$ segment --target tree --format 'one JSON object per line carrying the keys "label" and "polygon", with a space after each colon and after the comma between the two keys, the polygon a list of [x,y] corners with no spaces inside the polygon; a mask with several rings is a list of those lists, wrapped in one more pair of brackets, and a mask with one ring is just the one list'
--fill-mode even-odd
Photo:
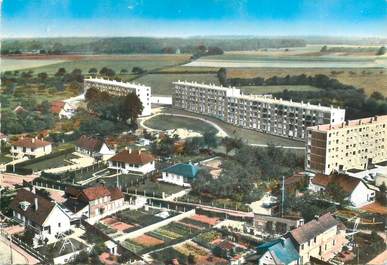
{"label": "tree", "polygon": [[97,69],[93,67],[94,68],[90,68],[88,72],[88,73],[93,74],[95,74],[99,71]]}
{"label": "tree", "polygon": [[372,98],[376,100],[384,100],[384,98],[383,94],[378,91],[374,91],[370,96],[370,98]]}
{"label": "tree", "polygon": [[127,69],[121,69],[120,72],[121,74],[125,74],[129,72],[128,71]]}
{"label": "tree", "polygon": [[47,73],[45,72],[40,72],[42,73],[38,73],[37,77],[42,81],[45,81],[48,77]]}
{"label": "tree", "polygon": [[143,68],[135,66],[135,67],[132,68],[132,73],[137,74],[141,74],[145,72],[145,70]]}
{"label": "tree", "polygon": [[205,144],[207,147],[208,148],[215,148],[219,145],[218,144],[216,136],[216,132],[212,131],[206,131],[203,135],[203,139]]}
{"label": "tree", "polygon": [[143,107],[142,103],[139,98],[135,93],[129,93],[129,94],[125,96],[120,104],[119,109],[119,115],[122,119],[126,121],[130,118],[130,124],[135,124],[138,117],[141,114],[144,107]]}
{"label": "tree", "polygon": [[348,193],[343,190],[338,184],[332,182],[327,185],[325,192],[331,196],[334,200],[341,204],[344,204],[344,199],[348,197]]}
{"label": "tree", "polygon": [[381,183],[383,184],[379,186],[379,192],[376,193],[376,201],[378,201],[381,205],[386,206],[387,206],[387,198],[386,187],[385,183]]}
{"label": "tree", "polygon": [[328,49],[327,45],[325,45],[321,48],[320,52],[327,52],[328,50]]}
{"label": "tree", "polygon": [[111,77],[115,76],[115,71],[112,69],[105,67],[104,67],[100,70],[100,74],[106,76]]}
{"label": "tree", "polygon": [[66,73],[66,69],[62,67],[63,68],[59,68],[56,73],[55,76],[62,76]]}
{"label": "tree", "polygon": [[376,54],[377,55],[384,55],[386,52],[386,48],[387,47],[384,46],[380,47]]}
{"label": "tree", "polygon": [[190,265],[196,264],[196,260],[195,256],[191,253],[190,253],[187,258],[187,263]]}

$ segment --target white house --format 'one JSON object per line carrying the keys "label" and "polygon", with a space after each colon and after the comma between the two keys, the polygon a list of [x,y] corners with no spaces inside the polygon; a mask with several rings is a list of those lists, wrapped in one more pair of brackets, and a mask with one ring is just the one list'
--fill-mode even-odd
{"label": "white house", "polygon": [[32,229],[36,235],[34,239],[37,240],[48,240],[49,243],[57,240],[56,236],[61,233],[64,233],[70,230],[70,218],[64,210],[56,203],[35,193],[35,188],[31,191],[24,189],[20,189],[11,203],[10,207],[13,211],[13,215],[14,219],[22,223],[27,227]]}
{"label": "white house", "polygon": [[126,174],[130,172],[145,174],[149,173],[155,170],[155,160],[154,156],[150,153],[146,151],[139,150],[125,149],[108,160],[108,168],[113,170],[120,171]]}
{"label": "white house", "polygon": [[25,137],[21,137],[16,141],[11,144],[11,149],[10,151],[14,157],[22,157],[27,156],[33,158],[34,158],[49,154],[52,152],[52,145],[50,142],[46,141],[36,138]]}
{"label": "white house", "polygon": [[185,186],[189,187],[190,185],[196,178],[200,168],[190,163],[186,164],[182,163],[179,163],[171,166],[162,170],[162,177],[161,181],[181,186]]}
{"label": "white house", "polygon": [[343,191],[349,194],[347,199],[354,207],[358,208],[371,203],[375,202],[375,197],[376,191],[369,186],[364,180],[346,175],[332,175],[328,176],[320,174],[318,174],[310,179],[309,185],[309,189],[315,192],[323,192],[327,187],[330,183],[334,183],[341,187]]}
{"label": "white house", "polygon": [[61,120],[63,118],[69,119],[73,117],[76,111],[76,106],[73,105],[67,102],[58,100],[59,101],[55,101],[51,102],[51,112],[57,114]]}
{"label": "white house", "polygon": [[76,145],[76,151],[90,156],[95,158],[100,159],[106,160],[110,158],[115,154],[115,150],[109,147],[103,140],[93,137],[89,137],[85,135],[83,135],[77,140]]}

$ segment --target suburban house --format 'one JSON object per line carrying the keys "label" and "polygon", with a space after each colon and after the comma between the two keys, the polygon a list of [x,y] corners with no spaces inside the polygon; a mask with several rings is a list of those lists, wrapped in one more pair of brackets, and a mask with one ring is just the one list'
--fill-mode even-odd
{"label": "suburban house", "polygon": [[27,112],[27,110],[21,106],[19,105],[12,111],[18,114],[25,112]]}
{"label": "suburban house", "polygon": [[108,146],[103,140],[93,137],[85,136],[87,135],[82,135],[77,141],[75,145],[76,145],[76,151],[89,156],[93,157],[97,159],[101,159],[106,160],[111,157],[115,154],[115,151]]}
{"label": "suburban house", "polygon": [[353,206],[358,208],[371,203],[375,201],[376,190],[371,188],[371,186],[361,179],[342,174],[326,176],[321,174],[317,174],[317,175],[310,179],[309,189],[315,192],[321,192],[325,190],[329,184],[333,183],[337,185],[342,188],[342,190],[348,194],[348,200]]}
{"label": "suburban house", "polygon": [[345,238],[345,227],[329,213],[328,213],[320,217],[317,217],[313,220],[291,231],[285,235],[285,238],[291,239],[300,257],[300,264],[305,264],[309,262],[311,257],[313,257],[323,261],[326,261],[334,257],[336,253],[340,252],[343,246],[347,241]]}
{"label": "suburban house", "polygon": [[195,180],[200,169],[198,166],[194,165],[191,163],[186,164],[184,163],[178,163],[162,170],[162,177],[161,181],[181,186],[185,186],[189,187],[191,183]]}
{"label": "suburban house", "polygon": [[9,206],[12,210],[14,219],[23,223],[25,227],[31,228],[36,234],[36,240],[48,240],[48,242],[56,241],[56,237],[58,234],[66,232],[70,230],[70,218],[64,210],[59,205],[52,201],[35,193],[35,189],[33,187],[32,191],[25,189],[18,190],[16,195]]}
{"label": "suburban house", "polygon": [[59,101],[55,101],[51,102],[51,112],[57,114],[61,120],[63,118],[69,119],[73,117],[75,113],[76,109],[76,107],[71,104],[67,102],[58,100]]}
{"label": "suburban house", "polygon": [[139,150],[125,149],[108,160],[108,164],[109,169],[120,171],[126,174],[130,172],[136,173],[145,174],[149,173],[155,170],[155,160],[154,156],[150,153],[146,151]]}
{"label": "suburban house", "polygon": [[124,196],[122,192],[117,188],[111,188],[104,185],[99,185],[97,186],[91,187],[83,189],[79,189],[72,187],[66,188],[65,194],[68,198],[64,204],[68,209],[74,213],[73,217],[76,218],[86,217],[88,218],[101,217],[107,214],[112,214],[122,209],[124,205]]}
{"label": "suburban house", "polygon": [[300,264],[300,257],[294,245],[292,240],[289,238],[281,238],[260,244],[257,248],[258,264],[259,265],[279,264],[284,265],[296,265]]}
{"label": "suburban house", "polygon": [[10,151],[14,157],[22,157],[27,156],[33,158],[34,158],[49,154],[52,152],[52,145],[50,142],[46,141],[36,138],[25,137],[21,137],[16,141],[11,144],[11,149]]}

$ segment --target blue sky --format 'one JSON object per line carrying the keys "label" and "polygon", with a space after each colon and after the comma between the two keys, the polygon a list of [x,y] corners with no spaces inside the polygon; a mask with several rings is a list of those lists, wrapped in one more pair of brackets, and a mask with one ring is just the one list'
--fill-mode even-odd
{"label": "blue sky", "polygon": [[180,36],[205,35],[247,35],[268,36],[291,35],[321,35],[344,36],[387,36],[387,0],[3,0],[1,14],[1,32],[4,37],[104,36]]}

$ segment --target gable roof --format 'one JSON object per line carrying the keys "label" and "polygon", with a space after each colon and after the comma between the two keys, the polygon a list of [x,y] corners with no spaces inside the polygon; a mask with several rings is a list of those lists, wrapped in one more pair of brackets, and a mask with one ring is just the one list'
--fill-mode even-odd
{"label": "gable roof", "polygon": [[[45,198],[25,189],[19,189],[15,197],[10,204],[10,208],[24,216],[28,219],[32,221],[37,224],[42,225],[49,215],[55,206],[55,203],[50,201]],[[19,204],[24,201],[31,203],[24,211]],[[39,209],[35,210],[35,198],[39,199],[38,200],[38,208]]]}
{"label": "gable roof", "polygon": [[361,181],[361,179],[342,174],[338,175],[334,175],[326,176],[321,174],[317,174],[311,181],[313,184],[321,186],[326,188],[330,183],[334,183],[341,187],[345,192],[352,193],[353,191],[356,187]]}
{"label": "gable roof", "polygon": [[329,229],[339,224],[339,222],[329,213],[328,213],[324,215],[305,224],[297,228],[296,228],[289,232],[292,238],[299,244],[305,243],[314,238],[314,237],[323,233]]}
{"label": "gable roof", "polygon": [[287,238],[281,238],[283,239],[278,239],[268,242],[261,244],[257,247],[257,254],[262,255],[268,251],[269,251],[274,260],[278,263],[275,264],[289,264],[294,261],[299,260],[300,257],[291,239]]}
{"label": "gable roof", "polygon": [[124,197],[123,193],[117,188],[109,188],[104,185],[99,185],[92,187],[86,188],[81,191],[79,195],[80,199],[84,198],[83,199],[88,202],[107,196],[111,196],[111,200],[116,200]]}
{"label": "gable roof", "polygon": [[37,148],[46,146],[51,145],[51,142],[46,141],[36,138],[27,137],[24,137],[20,138],[16,141],[12,143],[12,145],[17,146],[31,148]]}
{"label": "gable roof", "polygon": [[13,110],[16,114],[17,113],[27,112],[28,111],[21,106],[19,105]]}
{"label": "gable roof", "polygon": [[165,172],[178,175],[179,176],[181,176],[189,178],[195,178],[197,174],[200,169],[199,167],[194,165],[190,163],[187,164],[183,163],[180,163],[173,165],[161,171]]}
{"label": "gable roof", "polygon": [[131,164],[143,165],[148,163],[154,161],[155,159],[153,155],[146,151],[136,150],[124,150],[122,151],[111,158],[109,159],[110,161],[121,162]]}
{"label": "gable roof", "polygon": [[99,152],[104,142],[100,139],[94,137],[90,137],[85,135],[83,135],[77,140],[76,145],[76,146],[80,147],[80,148],[95,152]]}

